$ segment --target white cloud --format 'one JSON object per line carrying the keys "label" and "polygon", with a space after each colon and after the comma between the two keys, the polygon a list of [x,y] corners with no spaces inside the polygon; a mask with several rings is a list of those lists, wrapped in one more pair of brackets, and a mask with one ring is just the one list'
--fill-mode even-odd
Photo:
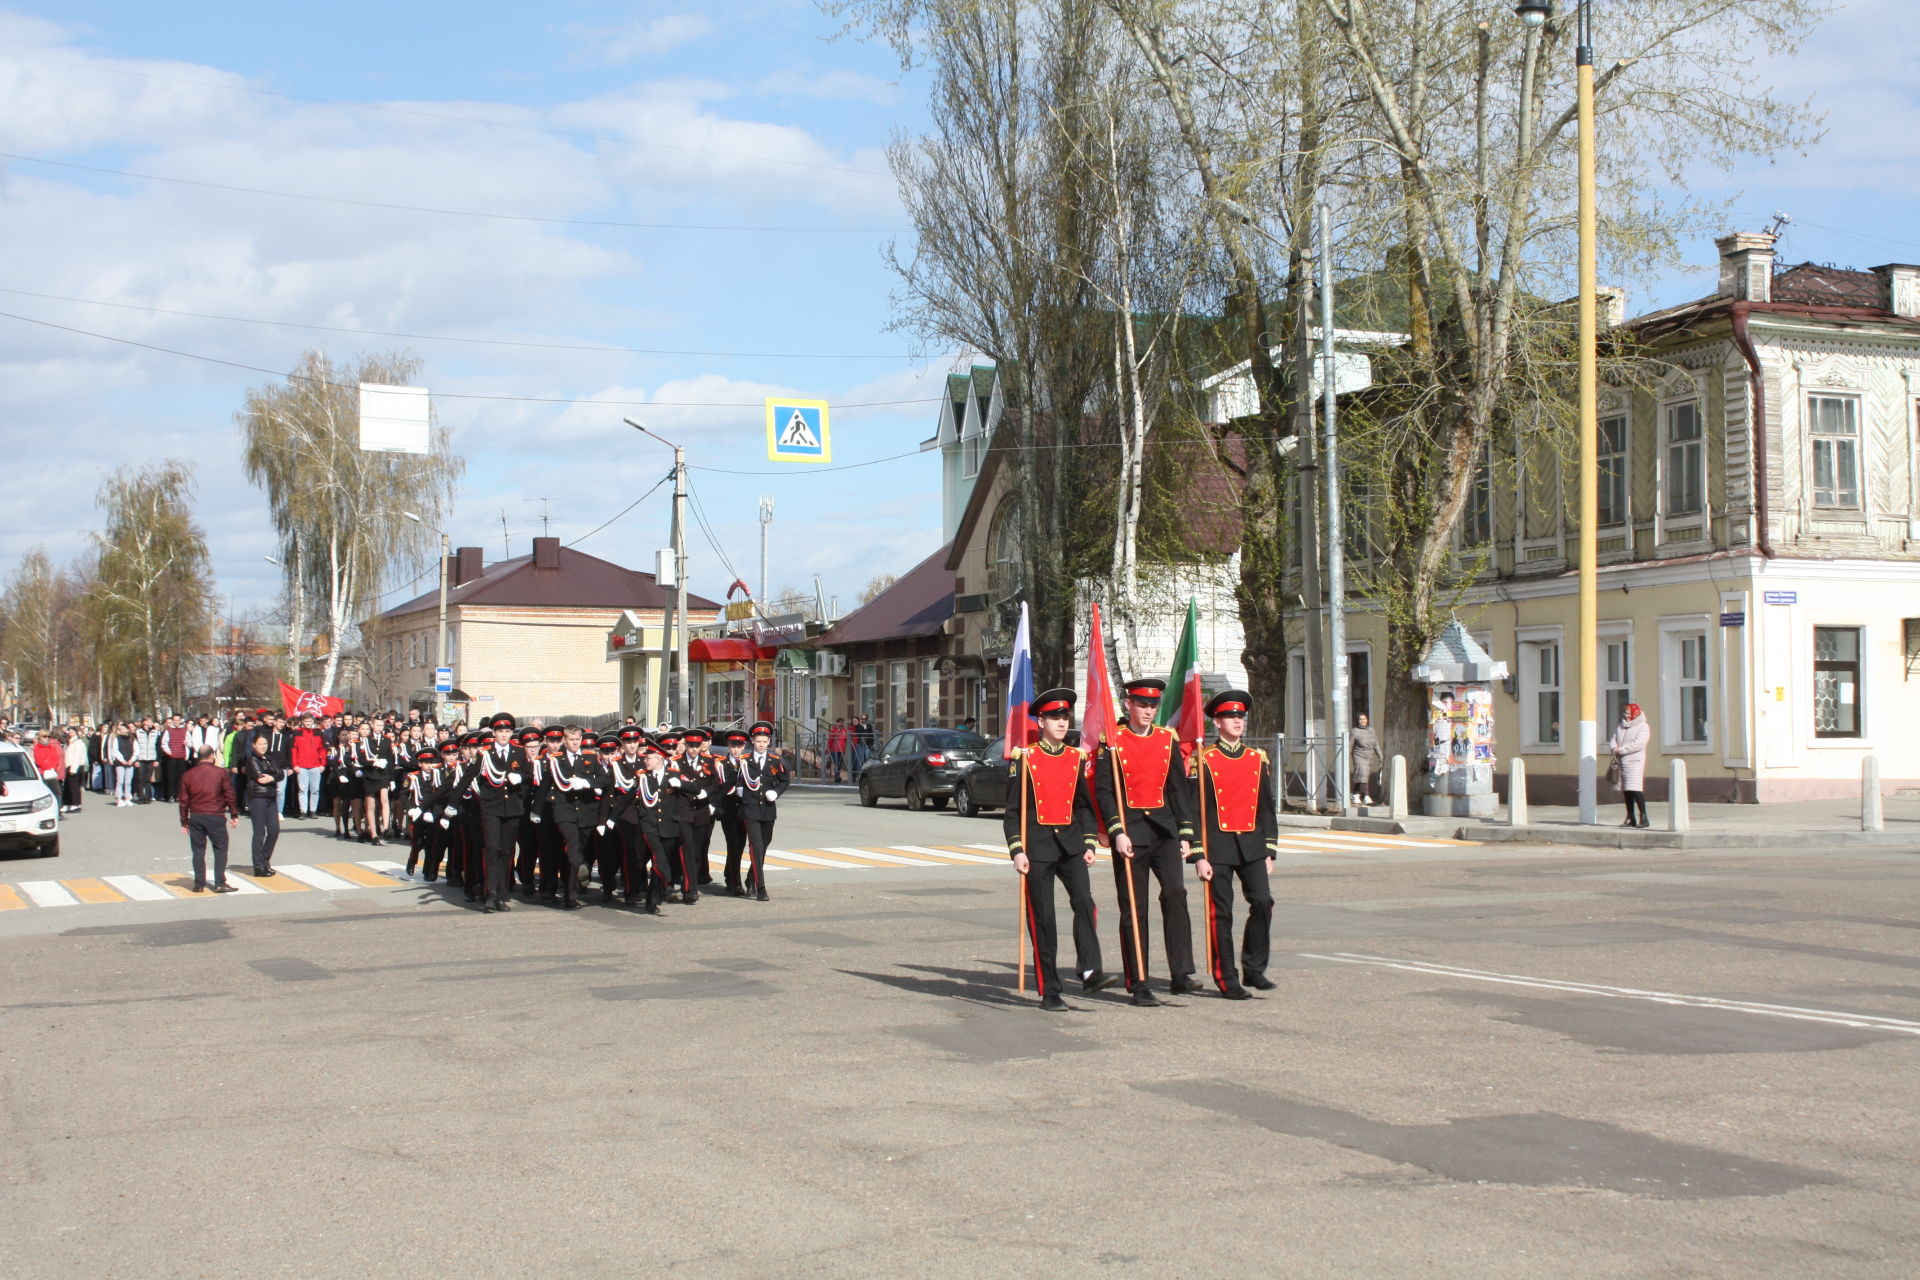
{"label": "white cloud", "polygon": [[763,96],[865,102],[884,107],[892,107],[898,99],[898,86],[881,78],[848,68],[817,69],[794,67],[782,69],[762,78],[755,86],[755,92]]}
{"label": "white cloud", "polygon": [[713,29],[710,19],[697,13],[679,13],[638,20],[617,26],[603,27],[574,24],[566,32],[580,44],[580,55],[587,60],[614,64],[665,53],[704,37]]}

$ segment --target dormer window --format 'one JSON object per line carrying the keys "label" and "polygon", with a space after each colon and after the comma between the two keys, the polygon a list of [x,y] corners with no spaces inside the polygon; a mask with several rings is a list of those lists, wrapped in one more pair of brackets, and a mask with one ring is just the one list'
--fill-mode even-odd
{"label": "dormer window", "polygon": [[961,431],[961,465],[963,478],[975,478],[979,474],[984,436],[984,430],[980,424],[963,419]]}

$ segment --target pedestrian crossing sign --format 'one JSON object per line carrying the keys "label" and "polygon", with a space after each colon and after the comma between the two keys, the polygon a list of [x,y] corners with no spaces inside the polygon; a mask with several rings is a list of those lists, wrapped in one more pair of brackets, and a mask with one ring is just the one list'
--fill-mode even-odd
{"label": "pedestrian crossing sign", "polygon": [[772,460],[817,463],[830,462],[829,416],[828,402],[771,397],[766,400],[768,457]]}

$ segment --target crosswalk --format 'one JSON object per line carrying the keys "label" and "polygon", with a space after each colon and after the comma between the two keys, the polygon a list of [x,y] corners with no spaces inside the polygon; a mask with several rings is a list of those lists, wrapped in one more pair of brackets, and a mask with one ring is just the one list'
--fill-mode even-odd
{"label": "crosswalk", "polygon": [[[1004,868],[1009,864],[1004,844],[966,843],[932,845],[836,846],[770,850],[766,865],[780,872],[860,871],[899,872],[913,869]],[[42,909],[181,899],[220,900],[219,895],[193,893],[191,877],[183,874],[147,874],[32,880],[0,885],[0,911]],[[364,889],[420,887],[400,863],[389,860],[280,864],[274,877],[264,878],[230,867],[229,880],[238,895],[332,893]],[[1278,841],[1283,858],[1298,856],[1346,857],[1391,851],[1437,851],[1473,843],[1432,837],[1383,836],[1302,829],[1285,835]],[[708,857],[716,871],[725,864],[724,852]],[[1111,860],[1108,850],[1097,851],[1097,861]]]}

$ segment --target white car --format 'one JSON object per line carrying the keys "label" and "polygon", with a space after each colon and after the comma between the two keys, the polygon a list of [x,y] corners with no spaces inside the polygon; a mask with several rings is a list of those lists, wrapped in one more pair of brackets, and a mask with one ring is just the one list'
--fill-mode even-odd
{"label": "white car", "polygon": [[30,848],[42,856],[59,856],[59,808],[57,795],[40,777],[29,752],[14,744],[0,742],[0,850]]}

